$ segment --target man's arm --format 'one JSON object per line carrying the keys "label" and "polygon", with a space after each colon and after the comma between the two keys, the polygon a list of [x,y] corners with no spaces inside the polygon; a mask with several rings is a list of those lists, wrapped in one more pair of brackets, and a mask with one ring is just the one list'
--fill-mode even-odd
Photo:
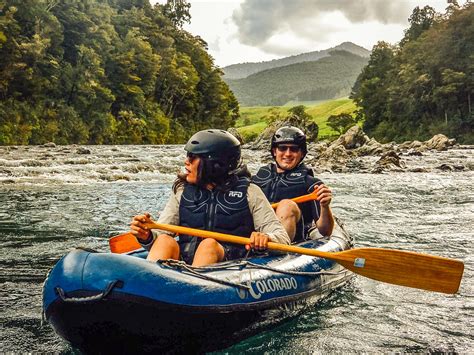
{"label": "man's arm", "polygon": [[332,198],[332,192],[327,186],[323,184],[319,184],[315,189],[318,196],[317,201],[319,201],[320,207],[320,213],[319,218],[315,219],[316,225],[320,234],[324,236],[329,236],[332,234],[334,227],[334,219],[330,205]]}

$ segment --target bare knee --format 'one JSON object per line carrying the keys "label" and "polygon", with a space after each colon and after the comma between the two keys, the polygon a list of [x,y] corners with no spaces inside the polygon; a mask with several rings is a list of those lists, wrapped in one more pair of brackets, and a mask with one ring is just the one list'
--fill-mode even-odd
{"label": "bare knee", "polygon": [[297,204],[293,201],[287,199],[280,202],[276,211],[276,214],[291,240],[292,241],[294,240],[296,233],[296,226],[301,217],[301,212]]}
{"label": "bare knee", "polygon": [[215,240],[211,238],[206,238],[200,243],[196,251],[193,262],[193,266],[202,266],[210,264],[224,260],[224,247]]}
{"label": "bare knee", "polygon": [[285,200],[280,201],[276,211],[277,216],[282,220],[287,219],[291,219],[295,221],[296,222],[298,222],[301,217],[301,212],[297,204],[293,201],[288,199],[283,199]]}
{"label": "bare knee", "polygon": [[179,259],[180,252],[178,244],[174,238],[170,236],[165,234],[160,234],[156,239],[148,255],[147,260],[151,261],[155,261],[161,259]]}

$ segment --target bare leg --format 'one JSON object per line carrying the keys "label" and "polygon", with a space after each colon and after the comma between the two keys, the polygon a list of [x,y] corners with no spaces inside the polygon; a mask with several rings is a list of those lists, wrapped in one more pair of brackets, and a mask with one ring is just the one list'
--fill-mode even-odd
{"label": "bare leg", "polygon": [[196,251],[193,261],[193,266],[203,266],[215,263],[224,260],[224,247],[215,240],[210,238],[206,238],[200,243]]}
{"label": "bare leg", "polygon": [[285,200],[280,201],[278,206],[276,210],[276,214],[289,236],[291,241],[293,241],[295,237],[296,231],[296,223],[300,220],[301,216],[301,212],[297,204],[293,201],[285,199]]}
{"label": "bare leg", "polygon": [[178,260],[180,253],[179,245],[174,238],[166,234],[162,234],[157,237],[148,255],[147,260],[150,261],[155,261],[161,259],[173,259]]}

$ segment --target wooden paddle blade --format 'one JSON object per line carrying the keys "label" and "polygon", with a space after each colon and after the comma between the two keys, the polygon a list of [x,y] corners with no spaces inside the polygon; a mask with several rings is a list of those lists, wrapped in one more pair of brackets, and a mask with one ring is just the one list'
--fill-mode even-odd
{"label": "wooden paddle blade", "polygon": [[464,265],[461,261],[435,256],[405,251],[377,248],[359,248],[336,253],[337,257],[336,261],[346,268],[356,273],[372,279],[392,284],[445,293],[453,294],[458,291],[463,273]]}
{"label": "wooden paddle blade", "polygon": [[123,233],[125,234],[118,235],[110,238],[109,243],[110,249],[112,253],[126,253],[135,250],[140,249],[142,246],[138,242],[134,235],[131,233]]}

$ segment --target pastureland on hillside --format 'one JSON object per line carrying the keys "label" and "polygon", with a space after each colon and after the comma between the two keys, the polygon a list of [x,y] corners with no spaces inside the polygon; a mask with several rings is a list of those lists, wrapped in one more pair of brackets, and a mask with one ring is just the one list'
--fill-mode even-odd
{"label": "pastureland on hillside", "polygon": [[[288,109],[295,106],[303,104],[300,102],[293,102],[292,105],[278,106],[241,107],[240,110],[241,117],[237,120],[236,125],[237,129],[246,142],[255,139],[267,126],[266,117],[270,115],[272,111],[277,112],[284,116],[288,114]],[[311,116],[312,120],[318,124],[319,128],[319,137],[322,138],[337,136],[339,134],[327,125],[327,119],[332,115],[337,115],[343,113],[347,113],[351,114],[355,111],[356,107],[353,101],[348,98],[341,98],[339,99],[317,102],[311,105],[305,104],[307,113]]]}

